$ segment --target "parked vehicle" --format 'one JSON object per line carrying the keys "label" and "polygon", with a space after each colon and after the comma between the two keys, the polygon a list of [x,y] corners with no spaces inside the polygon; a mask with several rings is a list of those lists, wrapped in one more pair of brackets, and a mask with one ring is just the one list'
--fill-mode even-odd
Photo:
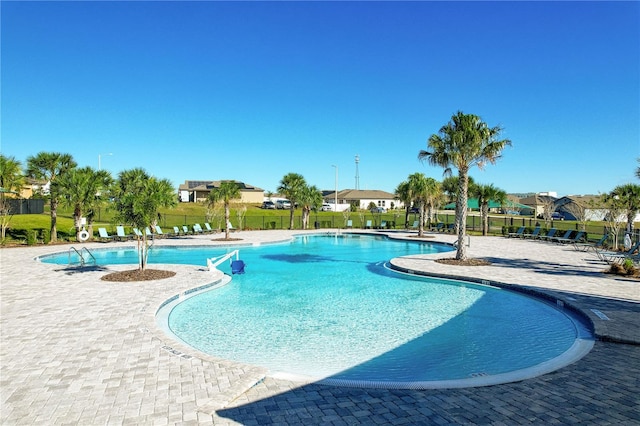
{"label": "parked vehicle", "polygon": [[276,209],[276,206],[274,202],[270,201],[264,201],[261,207],[263,209]]}
{"label": "parked vehicle", "polygon": [[371,213],[386,213],[386,209],[383,207],[375,207],[371,209]]}
{"label": "parked vehicle", "polygon": [[332,211],[332,207],[331,205],[327,203],[323,203],[320,210],[323,211]]}
{"label": "parked vehicle", "polygon": [[276,203],[276,208],[279,209],[289,209],[291,208],[291,204],[289,200],[277,200]]}
{"label": "parked vehicle", "polygon": [[553,212],[551,216],[551,219],[554,220],[564,220],[564,216],[561,213],[557,212]]}

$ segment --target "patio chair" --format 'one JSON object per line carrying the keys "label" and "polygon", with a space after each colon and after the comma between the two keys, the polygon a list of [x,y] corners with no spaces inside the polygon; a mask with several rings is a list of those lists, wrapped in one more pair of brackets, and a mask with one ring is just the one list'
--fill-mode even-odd
{"label": "patio chair", "polygon": [[116,236],[118,240],[123,241],[128,240],[132,238],[132,235],[125,232],[125,230],[124,226],[116,226]]}
{"label": "patio chair", "polygon": [[353,227],[353,223],[352,220],[347,220],[346,228],[352,229],[351,228]]}
{"label": "patio chair", "polygon": [[455,223],[451,223],[447,225],[447,226],[444,230],[444,232],[450,233],[454,233],[455,231]]}
{"label": "patio chair", "polygon": [[204,223],[206,230],[205,228],[205,233],[214,233],[217,231],[213,229],[208,222],[206,222]]}
{"label": "patio chair", "polygon": [[620,252],[616,251],[602,250],[596,250],[597,256],[603,261],[610,264],[617,262],[621,262],[628,258],[632,259],[636,257],[635,252],[640,250],[640,240],[637,241],[629,250]]}
{"label": "patio chair", "polygon": [[179,230],[178,226],[173,226],[173,234],[170,234],[171,237],[179,237],[181,233],[180,228]]}
{"label": "patio chair", "polygon": [[386,229],[387,227],[387,222],[383,220],[380,224],[379,229]]}
{"label": "patio chair", "polygon": [[595,250],[603,248],[605,243],[608,238],[608,234],[604,234],[598,241],[594,242],[585,241],[585,242],[573,242],[574,249],[583,251],[587,251],[591,249]]}
{"label": "patio chair", "polygon": [[579,231],[574,237],[566,238],[560,238],[554,239],[554,243],[555,242],[563,244],[569,244],[581,241],[584,239],[585,231]]}
{"label": "patio chair", "polygon": [[182,225],[182,231],[184,235],[187,235],[191,233],[191,231],[189,231],[189,229],[187,225]]}
{"label": "patio chair", "polygon": [[365,229],[371,229],[372,227],[372,222],[371,220],[367,220],[365,225]]}
{"label": "patio chair", "polygon": [[534,229],[531,234],[524,234],[523,233],[522,238],[527,239],[527,238],[532,239],[537,239],[541,230],[541,229],[540,225],[537,225]]}
{"label": "patio chair", "polygon": [[156,237],[162,238],[166,237],[166,236],[159,225],[155,225],[154,230],[155,228],[155,233]]}
{"label": "patio chair", "polygon": [[139,238],[142,238],[143,236],[142,232],[137,228],[133,227],[135,228],[132,228],[135,236]]}
{"label": "patio chair", "polygon": [[231,266],[232,274],[244,274],[245,272],[245,268],[246,264],[241,260],[234,260],[231,262]]}
{"label": "patio chair", "polygon": [[439,222],[434,226],[432,226],[428,229],[433,232],[438,232],[442,231],[444,227],[444,223],[440,222]]}
{"label": "patio chair", "polygon": [[199,223],[195,223],[193,226],[193,233],[196,234],[204,234],[204,231]]}
{"label": "patio chair", "polygon": [[562,237],[556,236],[552,236],[552,237],[548,239],[548,241],[555,242],[559,242],[559,240],[569,240],[571,235],[573,232],[573,230],[566,230],[564,235]]}
{"label": "patio chair", "polygon": [[106,229],[106,228],[101,227],[99,228],[98,229],[99,239],[104,242],[109,241],[113,241],[115,237],[111,235],[109,235]]}
{"label": "patio chair", "polygon": [[512,232],[507,234],[506,237],[510,238],[514,237],[518,237],[522,238],[525,228],[526,227],[522,226],[515,232]]}
{"label": "patio chair", "polygon": [[409,229],[416,230],[419,228],[419,221],[417,220],[415,220],[412,225],[411,225]]}
{"label": "patio chair", "polygon": [[556,228],[551,228],[546,235],[542,235],[537,238],[539,240],[550,241],[550,239],[554,237],[556,232],[557,232]]}

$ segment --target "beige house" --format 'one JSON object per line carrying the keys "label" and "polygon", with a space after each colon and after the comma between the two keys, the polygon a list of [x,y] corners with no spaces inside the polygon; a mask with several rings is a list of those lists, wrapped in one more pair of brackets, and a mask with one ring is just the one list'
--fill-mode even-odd
{"label": "beige house", "polygon": [[[221,180],[215,181],[198,181],[186,180],[183,184],[179,185],[179,200],[182,202],[200,202],[205,201],[212,190],[220,186]],[[239,186],[241,197],[239,202],[249,204],[260,204],[263,202],[264,194],[264,190],[260,188],[252,186],[240,181],[233,181]]]}
{"label": "beige house", "polygon": [[[338,204],[355,204],[361,209],[368,209],[372,202],[377,207],[381,207],[386,209],[399,208],[404,208],[403,203],[398,200],[394,194],[380,190],[363,190],[345,189],[347,190],[338,191]],[[335,191],[328,191],[324,193],[323,199],[328,203],[334,203],[335,199]]]}

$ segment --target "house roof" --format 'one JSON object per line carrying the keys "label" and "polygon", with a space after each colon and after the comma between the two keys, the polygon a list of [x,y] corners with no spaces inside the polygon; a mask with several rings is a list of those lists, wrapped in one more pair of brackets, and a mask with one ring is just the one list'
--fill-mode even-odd
{"label": "house roof", "polygon": [[[186,180],[184,184],[179,184],[179,190],[187,190],[191,191],[195,190],[200,191],[209,191],[220,186],[221,182],[226,181],[226,180],[209,181],[199,180]],[[238,185],[241,191],[254,192],[264,192],[264,190],[260,188],[250,185],[240,181],[232,180],[234,182]]]}
{"label": "house roof", "polygon": [[[366,190],[347,189],[338,191],[338,198],[344,200],[361,200],[366,199],[387,200],[385,199],[392,200],[397,199],[396,195],[385,191],[379,190]],[[326,198],[335,198],[335,191],[332,191],[323,196]]]}

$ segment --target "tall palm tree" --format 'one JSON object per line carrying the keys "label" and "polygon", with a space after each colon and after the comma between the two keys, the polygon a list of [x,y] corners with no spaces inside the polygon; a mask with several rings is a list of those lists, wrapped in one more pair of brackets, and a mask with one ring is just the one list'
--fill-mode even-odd
{"label": "tall palm tree", "polygon": [[506,202],[507,196],[506,192],[496,187],[492,184],[485,185],[481,184],[470,186],[470,193],[472,197],[476,197],[478,200],[478,204],[480,209],[482,224],[482,233],[485,237],[488,233],[489,215],[489,204],[491,200],[499,203],[502,205]]}
{"label": "tall palm tree", "polygon": [[55,180],[52,186],[59,197],[61,204],[74,209],[74,223],[76,231],[76,239],[79,239],[79,234],[82,230],[82,225],[81,221],[84,214],[89,219],[88,228],[89,235],[93,234],[93,220],[96,209],[108,198],[108,189],[112,183],[112,179],[110,173],[104,170],[95,170],[90,167],[75,168],[60,176]]}
{"label": "tall palm tree", "polygon": [[[120,172],[116,183],[113,188],[114,201],[112,207],[115,211],[114,220],[123,223],[142,229],[148,227],[152,228],[157,223],[160,216],[159,209],[173,207],[177,204],[175,190],[169,180],[156,178],[147,174],[145,170],[140,168],[136,168]],[[142,240],[138,239],[139,269],[145,270],[149,252],[149,246],[146,233],[142,231]]]}
{"label": "tall palm tree", "polygon": [[427,160],[431,165],[444,167],[446,175],[451,173],[451,167],[455,167],[458,171],[459,184],[457,195],[456,222],[458,235],[456,260],[466,260],[467,256],[464,241],[466,233],[466,224],[468,192],[468,174],[471,167],[476,166],[482,169],[486,163],[494,164],[501,155],[502,150],[512,142],[507,139],[497,139],[502,131],[500,126],[490,127],[477,116],[459,111],[452,117],[450,122],[441,127],[438,134],[431,135],[428,140],[428,150],[421,150],[418,155],[419,160]]}
{"label": "tall palm tree", "polygon": [[640,185],[634,184],[626,184],[616,187],[609,195],[609,197],[616,200],[616,204],[622,207],[627,218],[627,226],[626,228],[627,232],[632,232],[634,227],[634,220],[636,216],[640,211]]}
{"label": "tall palm tree", "polygon": [[418,236],[420,237],[424,235],[424,227],[425,219],[424,221],[425,213],[426,201],[428,197],[428,182],[426,176],[421,173],[413,173],[408,177],[409,191],[410,191],[412,200],[418,205],[419,211],[419,219]]}
{"label": "tall palm tree", "polygon": [[[640,166],[636,168],[635,174],[638,179],[640,179]],[[637,159],[639,160],[637,160],[640,165],[640,158]]]}
{"label": "tall palm tree", "polygon": [[426,205],[426,221],[430,226],[434,220],[435,213],[442,200],[442,187],[441,183],[430,177],[426,177],[426,197],[425,201]]}
{"label": "tall palm tree", "polygon": [[283,177],[278,188],[278,192],[286,197],[290,202],[290,224],[289,229],[294,229],[294,212],[295,206],[302,191],[306,185],[306,182],[303,176],[297,173],[289,173]]}
{"label": "tall palm tree", "polygon": [[237,182],[228,180],[226,181],[221,181],[220,186],[212,189],[207,198],[207,202],[209,206],[215,205],[217,202],[222,201],[224,205],[225,217],[225,239],[230,239],[230,204],[232,200],[239,199],[241,198],[240,188]]}
{"label": "tall palm tree", "polygon": [[301,191],[299,195],[298,202],[302,210],[302,225],[303,229],[308,229],[309,225],[309,218],[311,210],[320,208],[322,206],[323,200],[321,191],[314,185],[310,186],[305,186]]}
{"label": "tall palm tree", "polygon": [[6,198],[6,193],[19,193],[24,183],[24,177],[21,170],[21,163],[13,157],[6,157],[0,153],[0,242],[4,241],[12,214],[9,203]]}
{"label": "tall palm tree", "polygon": [[51,242],[57,241],[57,209],[59,202],[59,197],[52,186],[56,179],[71,169],[75,168],[78,165],[70,154],[66,154],[54,152],[41,152],[34,156],[27,157],[27,164],[26,175],[32,178],[45,180],[49,183],[50,188],[48,197],[50,201],[51,235]]}
{"label": "tall palm tree", "polygon": [[405,208],[405,226],[408,227],[408,219],[411,206],[413,200],[412,199],[410,190],[410,186],[408,181],[403,181],[397,186],[394,192],[395,196],[404,204]]}

